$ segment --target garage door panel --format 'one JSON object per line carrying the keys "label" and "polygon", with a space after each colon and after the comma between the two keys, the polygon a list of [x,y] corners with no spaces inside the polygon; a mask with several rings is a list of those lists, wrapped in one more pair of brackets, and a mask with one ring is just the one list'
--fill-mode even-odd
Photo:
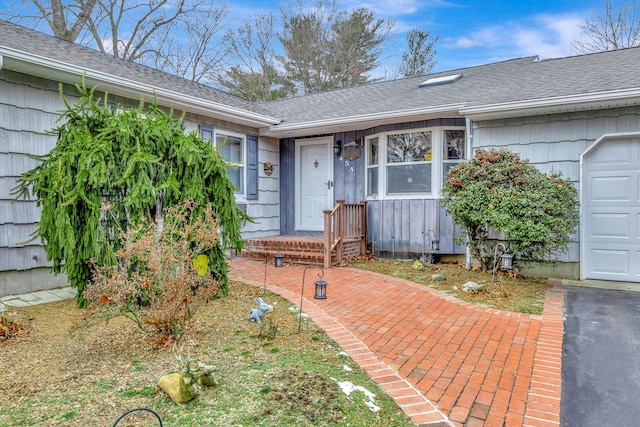
{"label": "garage door panel", "polygon": [[582,225],[584,234],[582,261],[584,265],[583,272],[586,278],[609,280],[616,280],[640,282],[640,138],[618,138],[601,142],[583,157],[583,174],[582,201],[584,208]]}
{"label": "garage door panel", "polygon": [[636,195],[632,195],[631,190],[632,186],[630,177],[612,176],[593,176],[590,184],[591,194],[591,200],[594,202],[609,202],[613,201],[622,202],[629,202]]}
{"label": "garage door panel", "polygon": [[632,169],[640,162],[639,155],[639,151],[636,146],[639,140],[635,138],[631,138],[626,140],[606,141],[601,142],[596,150],[592,152],[587,160],[587,166],[591,171],[606,170],[614,170],[623,168]]}
{"label": "garage door panel", "polygon": [[596,238],[617,239],[617,240],[624,239],[629,240],[632,236],[632,228],[630,222],[630,215],[618,213],[595,213],[591,215],[591,232],[590,237]]}
{"label": "garage door panel", "polygon": [[631,254],[625,250],[594,249],[589,254],[592,268],[591,271],[596,274],[619,275],[629,275],[629,264]]}

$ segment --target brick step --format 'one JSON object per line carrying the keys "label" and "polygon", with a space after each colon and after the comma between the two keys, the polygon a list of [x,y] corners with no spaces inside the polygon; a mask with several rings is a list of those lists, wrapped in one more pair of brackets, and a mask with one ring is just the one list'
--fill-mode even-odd
{"label": "brick step", "polygon": [[[283,262],[288,263],[286,262],[309,264],[324,264],[324,252],[318,251],[305,252],[295,251],[269,250],[251,250],[243,249],[243,250],[239,257],[250,259],[264,260],[267,255],[269,258],[269,262],[273,262],[274,256],[276,254],[284,255]],[[335,263],[335,254],[333,254],[332,259]]]}
{"label": "brick step", "polygon": [[[245,242],[245,246],[240,256],[244,258],[257,259],[264,260],[266,255],[270,258],[268,262],[273,262],[274,255],[279,254],[283,255],[285,263],[290,262],[308,264],[324,264],[324,244],[322,240],[317,238],[293,237],[288,238],[278,237],[276,238],[266,238],[250,239]],[[335,253],[332,257],[332,261],[335,261]]]}
{"label": "brick step", "polygon": [[[271,237],[249,239],[245,241],[244,249],[239,256],[245,258],[263,260],[267,257],[272,258],[268,261],[272,263],[274,254],[282,254],[285,262],[312,264],[324,264],[324,242],[321,237],[305,236],[275,236]],[[360,247],[359,239],[355,238],[349,238],[344,240],[344,256],[347,257],[358,255]],[[331,255],[331,264],[337,263],[337,255],[335,249]]]}

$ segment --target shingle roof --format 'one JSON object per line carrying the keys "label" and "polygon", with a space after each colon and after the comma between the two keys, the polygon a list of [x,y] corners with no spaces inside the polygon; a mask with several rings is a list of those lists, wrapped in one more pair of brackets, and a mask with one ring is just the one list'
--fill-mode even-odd
{"label": "shingle roof", "polygon": [[[584,95],[601,92],[640,88],[640,47],[622,50],[540,61],[535,56],[437,73],[431,75],[370,84],[275,101],[264,104],[272,113],[283,119],[282,125],[340,118],[361,115],[461,104],[467,107],[576,95]],[[453,75],[461,73],[463,78],[449,84],[419,88],[420,84],[429,78]]]}
{"label": "shingle roof", "polygon": [[[264,103],[255,103],[238,98],[222,91],[135,63],[118,59],[109,55],[0,20],[0,47],[4,46],[17,50],[105,73],[125,79],[175,91],[179,93],[245,111],[282,119],[282,123],[270,128],[276,135],[289,125],[300,125],[297,132],[301,135],[313,128],[313,123],[339,120],[357,122],[359,117],[394,115],[399,118],[403,112],[424,110],[468,113],[472,108],[515,102],[523,102],[575,96],[580,98],[599,93],[611,93],[616,97],[616,91],[640,90],[640,48],[634,48],[540,61],[534,56],[436,73],[430,75],[369,84]],[[426,87],[419,87],[426,79],[461,74],[461,78],[451,83]],[[640,104],[640,94],[628,98],[629,103]]]}
{"label": "shingle roof", "polygon": [[143,84],[171,90],[190,96],[259,114],[269,115],[268,111],[260,105],[234,96],[206,85],[197,83],[180,77],[129,61],[123,60],[107,54],[44,34],[15,24],[0,20],[0,46],[4,46],[15,50],[40,56],[108,74]]}

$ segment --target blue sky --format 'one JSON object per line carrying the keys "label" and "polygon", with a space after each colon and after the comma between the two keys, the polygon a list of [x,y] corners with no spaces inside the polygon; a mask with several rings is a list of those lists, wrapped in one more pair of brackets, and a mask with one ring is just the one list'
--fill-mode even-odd
{"label": "blue sky", "polygon": [[[576,54],[571,45],[573,40],[580,35],[579,24],[586,18],[593,18],[602,8],[602,0],[539,0],[519,1],[495,0],[339,0],[342,8],[350,10],[363,6],[373,10],[379,18],[396,21],[395,30],[381,59],[382,65],[372,73],[372,77],[393,77],[392,70],[399,65],[402,53],[406,46],[406,35],[409,30],[416,27],[421,30],[430,30],[432,35],[439,35],[439,42],[435,45],[437,62],[434,71],[443,71],[537,54],[541,59],[567,56]],[[272,12],[278,14],[280,1],[260,0],[226,0],[229,14],[228,28],[232,28],[251,16],[259,13]],[[13,3],[18,7],[32,6],[30,0],[23,4],[20,0],[0,0],[0,10],[11,8]],[[282,0],[289,5],[296,0]]]}
{"label": "blue sky", "polygon": [[[430,30],[432,35],[439,35],[441,40],[436,44],[437,62],[434,71],[441,71],[537,54],[541,59],[574,55],[571,43],[580,32],[578,25],[586,17],[592,18],[601,8],[602,0],[491,1],[437,0],[341,0],[343,8],[350,9],[363,6],[373,10],[379,17],[396,21],[396,32],[383,56],[387,64],[397,64],[406,45],[406,32],[415,27],[421,30]],[[236,16],[245,16],[249,14],[268,11],[278,12],[278,3],[255,0],[229,0],[230,12]]]}

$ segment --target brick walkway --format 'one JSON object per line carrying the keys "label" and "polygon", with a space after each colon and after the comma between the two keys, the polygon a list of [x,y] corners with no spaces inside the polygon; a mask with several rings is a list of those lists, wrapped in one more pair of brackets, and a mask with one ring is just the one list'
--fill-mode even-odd
{"label": "brick walkway", "polygon": [[[535,316],[480,307],[459,300],[439,291],[404,280],[350,268],[334,268],[325,270],[324,278],[328,283],[326,300],[316,300],[312,298],[319,268],[309,268],[305,278],[306,295],[303,310],[338,343],[403,409],[418,426],[497,426],[559,426],[560,410],[562,340],[563,333],[561,281],[550,281],[551,287],[547,293],[543,315]],[[292,266],[276,269],[270,265],[267,274],[267,288],[299,306],[301,285],[304,266]],[[231,261],[230,278],[258,286],[264,285],[264,262],[235,259]]]}

